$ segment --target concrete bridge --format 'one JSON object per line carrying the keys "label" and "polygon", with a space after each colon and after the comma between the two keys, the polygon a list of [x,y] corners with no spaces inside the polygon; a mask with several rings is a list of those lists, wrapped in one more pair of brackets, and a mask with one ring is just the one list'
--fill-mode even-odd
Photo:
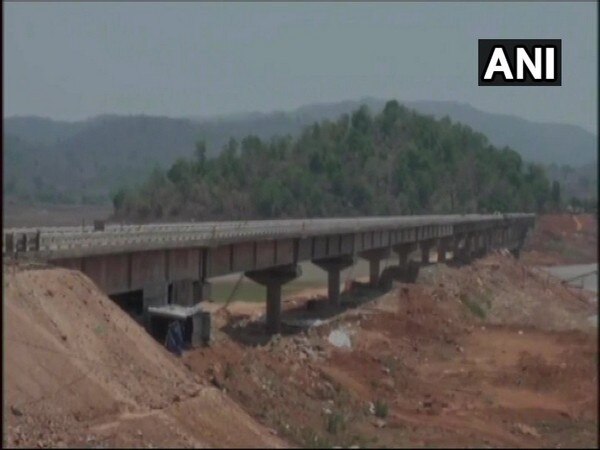
{"label": "concrete bridge", "polygon": [[398,255],[397,275],[401,278],[408,264],[409,254],[419,250],[421,263],[428,264],[431,251],[436,251],[438,262],[444,262],[450,252],[452,257],[466,262],[495,248],[509,248],[517,257],[529,230],[534,226],[535,214],[514,213],[487,215],[438,215],[325,219],[121,225],[24,229],[6,229],[3,233],[3,253],[5,257],[30,258],[81,271],[89,277],[105,292],[114,298],[137,292],[140,298],[142,318],[148,323],[148,308],[170,304],[192,306],[210,297],[210,278],[240,272],[267,288],[267,332],[276,333],[280,330],[281,286],[301,275],[299,262],[311,261],[328,273],[328,296],[331,303],[340,305],[340,271],[354,263],[356,256],[368,260],[370,267],[370,283],[377,286],[380,276],[380,263],[394,252]]}

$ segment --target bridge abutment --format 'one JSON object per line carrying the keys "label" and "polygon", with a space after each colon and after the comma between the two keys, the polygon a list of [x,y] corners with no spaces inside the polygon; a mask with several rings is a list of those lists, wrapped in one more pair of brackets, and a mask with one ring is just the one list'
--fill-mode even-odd
{"label": "bridge abutment", "polygon": [[328,272],[328,299],[331,304],[335,306],[340,306],[340,274],[342,270],[353,265],[355,262],[353,255],[347,255],[334,258],[321,259],[312,261],[313,263],[324,270]]}
{"label": "bridge abutment", "polygon": [[266,330],[268,334],[276,334],[280,332],[281,328],[281,291],[282,285],[291,281],[301,275],[301,267],[293,264],[291,265],[280,266],[262,270],[245,272],[245,275],[253,281],[266,287],[267,291],[266,320]]}
{"label": "bridge abutment", "polygon": [[183,306],[192,306],[202,301],[210,299],[211,295],[211,285],[209,282],[205,281],[190,279],[186,279],[184,280],[175,280],[171,282],[171,286],[170,297],[171,303]]}
{"label": "bridge abutment", "polygon": [[172,282],[172,291],[171,302],[178,305],[185,306],[191,306],[195,303],[194,300],[194,280],[177,280]]}
{"label": "bridge abutment", "polygon": [[193,283],[193,293],[194,303],[198,303],[203,301],[210,300],[212,296],[212,287],[211,283],[205,280],[195,280]]}
{"label": "bridge abutment", "polygon": [[163,306],[167,304],[168,298],[168,283],[164,281],[154,281],[156,282],[146,283],[142,290],[143,294],[143,322],[148,329],[150,325],[150,316],[148,308],[152,306]]}

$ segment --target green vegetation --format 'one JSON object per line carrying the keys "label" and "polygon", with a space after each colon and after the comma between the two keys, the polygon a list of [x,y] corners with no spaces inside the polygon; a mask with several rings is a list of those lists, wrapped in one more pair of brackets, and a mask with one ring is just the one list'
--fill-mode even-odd
{"label": "green vegetation", "polygon": [[378,399],[374,404],[375,416],[379,418],[386,418],[388,414],[388,406],[386,402]]}
{"label": "green vegetation", "polygon": [[487,290],[484,294],[476,295],[460,294],[459,298],[462,303],[468,308],[470,312],[481,319],[485,319],[487,315],[487,311],[491,308],[491,293]]}
{"label": "green vegetation", "polygon": [[[14,117],[4,119],[4,195],[6,200],[29,204],[40,202],[62,204],[108,204],[120,188],[131,187],[143,182],[155,166],[165,171],[180,158],[190,158],[194,153],[194,144],[200,136],[204,141],[204,159],[216,157],[233,136],[240,145],[249,132],[260,138],[262,147],[271,145],[267,140],[277,135],[298,138],[304,128],[322,120],[335,121],[342,115],[357,109],[361,103],[367,104],[372,111],[382,111],[385,101],[366,97],[362,100],[327,104],[307,105],[290,112],[235,114],[212,119],[184,119],[140,115],[130,116],[107,115],[76,122],[65,122],[33,117]],[[507,145],[519,152],[523,160],[542,163],[549,179],[560,183],[560,209],[595,211],[597,178],[596,136],[580,128],[569,125],[534,123],[516,117],[487,113],[463,104],[452,102],[413,102],[406,105],[438,119],[448,116],[485,134],[490,142],[501,147]],[[406,133],[413,133],[411,119],[406,119]],[[315,169],[324,162],[315,157],[312,161]],[[267,184],[262,193],[265,201],[269,201]],[[412,138],[389,145],[408,144]],[[417,143],[418,151],[430,143]],[[270,204],[263,204],[261,210],[271,210]],[[355,196],[363,195],[361,188],[356,188]],[[230,206],[225,202],[223,218]],[[438,142],[437,131],[430,130]],[[240,202],[240,198],[232,198],[229,202]],[[548,209],[557,210],[557,206],[547,205]],[[373,143],[379,146],[377,135]],[[206,212],[195,211],[198,216]],[[316,185],[317,193],[322,186]],[[575,163],[576,167],[565,165]]]}
{"label": "green vegetation", "polygon": [[116,216],[142,219],[193,218],[197,220],[285,217],[347,216],[464,212],[540,211],[550,207],[553,201],[550,184],[541,166],[523,163],[519,154],[509,148],[498,149],[490,145],[486,137],[461,124],[454,124],[447,117],[439,121],[406,108],[390,100],[380,114],[373,116],[365,105],[350,115],[342,115],[336,122],[324,121],[305,128],[298,138],[276,137],[267,142],[252,134],[238,142],[231,138],[217,157],[207,159],[204,142],[198,143],[194,159],[178,159],[166,172],[157,168],[137,189],[121,189],[112,197]]}
{"label": "green vegetation", "polygon": [[331,434],[336,434],[341,431],[345,430],[346,421],[344,415],[340,412],[333,412],[327,416],[327,431]]}

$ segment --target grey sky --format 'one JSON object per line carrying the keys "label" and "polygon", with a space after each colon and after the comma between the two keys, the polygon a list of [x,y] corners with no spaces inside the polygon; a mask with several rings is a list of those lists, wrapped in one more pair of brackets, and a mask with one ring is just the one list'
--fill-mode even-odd
{"label": "grey sky", "polygon": [[[486,111],[514,114],[533,120],[578,124],[594,132],[597,124],[597,6],[594,2],[576,3],[360,3],[218,3],[4,3],[4,116],[33,114],[60,119],[80,119],[103,113],[139,113],[174,116],[204,116],[233,112],[290,109],[309,103],[356,99],[367,96],[405,100],[450,100],[466,102]],[[563,87],[477,87],[477,42],[478,38],[560,38],[563,46]]]}

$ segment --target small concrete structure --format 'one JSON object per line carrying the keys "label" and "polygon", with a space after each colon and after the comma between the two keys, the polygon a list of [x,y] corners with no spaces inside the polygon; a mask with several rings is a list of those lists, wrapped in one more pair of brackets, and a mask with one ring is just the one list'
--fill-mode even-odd
{"label": "small concrete structure", "polygon": [[[210,319],[210,315],[202,310],[202,305],[198,304],[191,306],[185,306],[170,304],[169,305],[155,306],[148,307],[148,313],[150,317],[150,323],[152,324],[155,318],[162,318],[168,321],[177,320],[181,322],[185,330],[184,335],[184,340],[193,346],[204,345],[208,345],[210,337],[210,320],[207,321],[206,316]],[[150,327],[152,332],[152,325]]]}

